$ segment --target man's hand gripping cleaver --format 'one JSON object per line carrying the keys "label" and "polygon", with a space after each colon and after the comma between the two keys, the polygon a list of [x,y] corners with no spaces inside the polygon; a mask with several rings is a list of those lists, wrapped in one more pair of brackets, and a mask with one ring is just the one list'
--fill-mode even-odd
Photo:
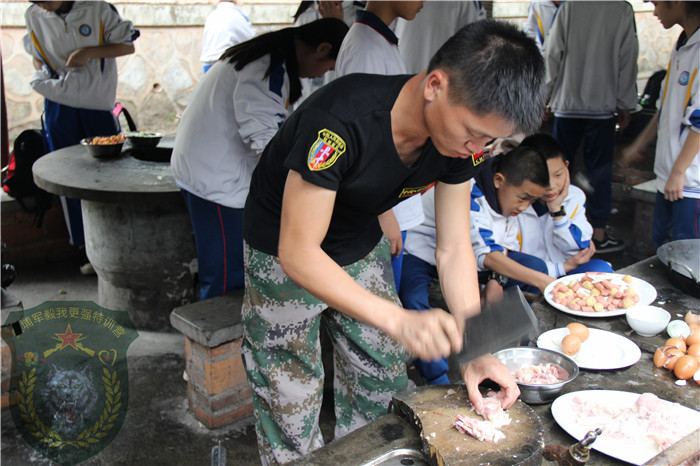
{"label": "man's hand gripping cleaver", "polygon": [[463,347],[462,351],[454,356],[461,366],[485,354],[495,352],[501,349],[518,345],[522,342],[527,340],[534,341],[539,334],[538,321],[517,285],[504,289],[502,301],[488,304],[483,306],[480,313],[466,320]]}

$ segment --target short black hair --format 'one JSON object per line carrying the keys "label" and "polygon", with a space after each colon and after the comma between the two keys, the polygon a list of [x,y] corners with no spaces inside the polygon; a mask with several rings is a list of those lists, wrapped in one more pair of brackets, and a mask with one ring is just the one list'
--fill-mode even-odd
{"label": "short black hair", "polygon": [[545,66],[543,58],[535,42],[516,26],[508,22],[489,19],[467,24],[442,45],[432,58],[428,67],[428,73],[436,69],[444,70],[449,78],[449,98],[455,104],[464,105],[475,113],[498,115],[514,125],[515,131],[527,134],[534,132],[540,125],[544,108]]}
{"label": "short black hair", "polygon": [[537,133],[524,138],[520,144],[521,147],[529,147],[536,150],[547,160],[559,158],[566,162],[566,158],[562,149],[558,142],[551,135],[543,133]]}
{"label": "short black hair", "polygon": [[504,177],[507,184],[513,186],[521,186],[525,181],[529,181],[537,185],[544,187],[549,187],[549,173],[546,161],[542,155],[535,149],[528,147],[519,146],[518,148],[499,156],[499,160],[495,161],[494,173],[501,173]]}

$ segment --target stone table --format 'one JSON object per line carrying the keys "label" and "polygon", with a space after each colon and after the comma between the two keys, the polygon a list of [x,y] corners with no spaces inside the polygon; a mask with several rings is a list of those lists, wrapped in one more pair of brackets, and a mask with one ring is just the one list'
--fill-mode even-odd
{"label": "stone table", "polygon": [[[170,329],[169,316],[171,309],[194,300],[194,274],[196,254],[190,220],[183,198],[175,184],[169,163],[138,160],[124,151],[115,159],[102,159],[91,156],[86,147],[76,145],[52,152],[39,159],[33,166],[34,179],[38,186],[57,195],[81,199],[87,255],[97,274],[99,305],[109,309],[129,312],[137,328],[156,330]],[[171,149],[175,137],[164,137],[159,144],[158,149]]]}

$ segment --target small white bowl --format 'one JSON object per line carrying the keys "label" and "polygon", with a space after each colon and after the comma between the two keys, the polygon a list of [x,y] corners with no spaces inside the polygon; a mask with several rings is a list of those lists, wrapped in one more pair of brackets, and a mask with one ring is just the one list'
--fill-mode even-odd
{"label": "small white bowl", "polygon": [[640,305],[628,309],[626,314],[627,322],[634,331],[641,336],[646,337],[651,337],[656,335],[665,329],[671,318],[670,313],[661,308],[654,306],[644,306]]}

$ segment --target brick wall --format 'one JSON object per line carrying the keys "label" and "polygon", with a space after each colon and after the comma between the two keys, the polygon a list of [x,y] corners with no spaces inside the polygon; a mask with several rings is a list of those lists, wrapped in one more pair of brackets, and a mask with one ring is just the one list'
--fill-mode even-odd
{"label": "brick wall", "polygon": [[29,266],[79,257],[80,253],[76,247],[70,245],[68,233],[59,199],[55,196],[51,210],[46,211],[42,225],[38,227],[34,225],[35,215],[24,210],[19,203],[3,193],[1,205],[1,221],[0,240],[7,245],[3,253],[3,262],[18,266]]}
{"label": "brick wall", "polygon": [[217,428],[251,415],[253,411],[251,388],[248,384],[240,352],[242,340],[241,338],[210,348],[191,340],[186,335],[185,340],[186,371],[188,378],[188,403],[196,418],[210,428]]}

